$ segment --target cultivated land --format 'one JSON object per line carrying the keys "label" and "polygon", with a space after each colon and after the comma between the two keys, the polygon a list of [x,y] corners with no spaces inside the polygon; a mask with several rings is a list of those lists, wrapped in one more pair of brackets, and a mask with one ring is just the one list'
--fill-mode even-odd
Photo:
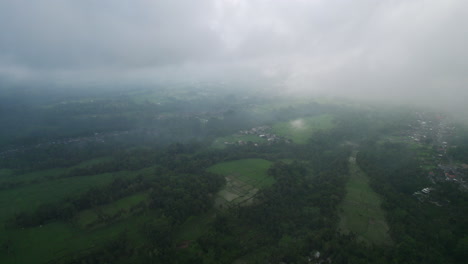
{"label": "cultivated land", "polygon": [[90,250],[97,248],[114,239],[122,232],[126,232],[130,241],[136,244],[140,243],[143,239],[138,231],[142,224],[151,219],[158,216],[150,213],[146,215],[138,215],[128,219],[103,226],[98,229],[90,231],[62,222],[54,222],[39,227],[22,229],[13,231],[8,229],[5,234],[10,244],[14,244],[16,252],[27,252],[27,254],[16,254],[14,253],[2,255],[0,259],[0,263],[49,263],[49,261],[60,259],[62,257],[69,257],[75,254],[84,253]]}
{"label": "cultivated land", "polygon": [[351,232],[355,233],[359,239],[370,244],[374,243],[380,245],[391,244],[391,240],[388,233],[388,226],[385,220],[385,216],[384,212],[381,208],[381,199],[378,194],[373,191],[369,185],[369,180],[367,175],[360,169],[356,163],[356,156],[357,152],[354,152],[349,161],[350,177],[346,187],[347,193],[340,207],[340,219],[339,228],[341,232],[347,234]]}
{"label": "cultivated land", "polygon": [[295,143],[300,144],[305,144],[310,137],[315,132],[322,130],[328,130],[334,127],[332,115],[322,115],[318,116],[297,119],[286,122],[282,122],[274,124],[272,128],[273,133],[283,136],[290,139]]}
{"label": "cultivated land", "polygon": [[273,164],[269,161],[261,159],[243,159],[234,161],[222,162],[210,167],[208,171],[224,175],[227,182],[225,187],[220,191],[219,191],[215,200],[215,207],[219,209],[232,206],[237,204],[246,205],[252,202],[253,198],[260,188],[271,186],[275,181],[273,178],[267,175],[267,169]]}
{"label": "cultivated land", "polygon": [[[401,143],[420,162],[415,166],[429,170],[437,168],[433,161],[440,153],[420,137],[431,138],[436,125],[408,126],[406,118],[388,120],[369,108],[341,101],[301,99],[280,101],[237,95],[212,95],[207,91],[194,92],[168,88],[161,91],[135,91],[125,95],[115,95],[108,99],[99,97],[72,101],[59,101],[43,108],[40,116],[49,117],[47,124],[33,122],[35,118],[12,119],[15,123],[26,124],[24,129],[3,125],[16,137],[16,131],[21,132],[20,140],[36,130],[46,135],[11,149],[0,144],[0,177],[0,263],[219,263],[306,262],[313,252],[320,251],[321,257],[312,261],[317,263],[352,258],[364,263],[408,263],[402,256],[378,256],[380,248],[366,245],[401,245],[401,237],[414,239],[415,246],[407,245],[408,259],[438,259],[432,256],[450,255],[457,250],[451,248],[445,251],[442,239],[458,246],[464,242],[462,223],[455,217],[462,205],[439,206],[431,203],[421,204],[416,197],[401,204],[392,192],[380,194],[410,215],[420,225],[408,227],[398,216],[399,210],[382,211],[380,197],[369,187],[369,178],[378,179],[378,175],[366,174],[356,165],[354,152],[349,161],[349,179],[346,166],[349,148],[365,142],[377,131],[384,131],[374,144]],[[279,166],[278,178],[286,182],[269,190],[270,203],[261,201],[257,192],[275,184],[275,179],[266,173],[273,163],[267,160],[278,160],[293,166]],[[71,207],[74,213],[67,217],[67,207],[54,216],[54,211],[38,210],[41,206],[70,205],[78,197],[90,199],[90,205]],[[49,165],[36,167],[34,162],[61,160],[62,152],[64,159],[71,155],[81,162],[68,167]],[[196,174],[226,154],[236,160],[215,164],[207,170],[222,175]],[[383,158],[392,155],[377,148],[361,148],[361,153],[381,154]],[[385,217],[395,219],[398,228],[391,228],[392,242]],[[401,182],[379,181],[384,186],[398,187],[405,182],[403,177]],[[355,233],[358,241],[334,235],[338,231],[344,234]],[[40,155],[46,150],[52,153],[58,148],[57,155]],[[415,190],[430,186],[423,180]],[[95,190],[103,190],[106,199],[101,199]],[[336,200],[338,193],[348,194],[341,201]],[[247,215],[264,211],[267,217]],[[231,145],[237,146],[231,150],[216,150]],[[448,189],[447,200],[457,191]],[[312,163],[312,157],[328,157]],[[315,174],[326,177],[309,177],[308,170]],[[87,155],[92,146],[97,148],[91,156]],[[5,143],[22,142],[6,138]],[[161,228],[167,232],[161,240]],[[236,208],[244,206],[238,215]],[[53,217],[41,220],[45,214]],[[453,261],[439,261],[443,263],[458,263]],[[389,164],[398,163],[386,158]],[[253,156],[265,159],[248,159]],[[434,187],[434,196],[439,195]],[[54,148],[56,141],[60,147]],[[339,229],[334,225],[339,221]]]}
{"label": "cultivated land", "polygon": [[[53,222],[32,228],[8,228],[7,222],[19,212],[32,212],[43,204],[59,202],[66,198],[81,194],[93,187],[103,186],[110,183],[114,178],[130,179],[140,175],[144,177],[151,177],[154,168],[150,167],[136,171],[123,171],[75,177],[69,177],[47,180],[47,177],[54,177],[65,173],[74,168],[88,166],[108,159],[95,159],[72,167],[39,171],[16,176],[27,184],[19,187],[0,190],[0,245],[6,245],[11,246],[13,250],[8,253],[3,252],[0,256],[0,263],[44,263],[56,259],[96,248],[115,238],[119,234],[127,230],[130,240],[137,244],[142,240],[138,231],[141,223],[148,221],[151,215],[135,215],[130,209],[137,204],[145,201],[148,193],[136,193],[120,199],[116,201],[94,209],[81,211],[71,223]],[[15,179],[13,175],[9,176],[4,174],[2,178],[10,178]],[[20,254],[16,252],[23,252],[28,254]]]}
{"label": "cultivated land", "polygon": [[226,186],[216,194],[215,201],[215,205],[213,209],[201,215],[190,217],[181,227],[176,238],[181,243],[184,241],[193,241],[202,235],[208,229],[210,224],[216,216],[216,210],[232,207],[237,204],[242,205],[247,205],[251,203],[253,198],[260,188],[271,186],[275,181],[273,178],[267,175],[267,170],[273,163],[263,159],[240,159],[242,160],[229,161],[216,164],[207,169],[208,171],[220,174],[225,176],[227,181]]}
{"label": "cultivated land", "polygon": [[105,226],[107,222],[113,219],[118,218],[122,219],[132,215],[132,207],[136,206],[141,203],[145,203],[148,197],[147,192],[139,193],[125,197],[114,202],[100,207],[86,210],[83,211],[76,217],[75,222],[79,227],[83,228],[92,229],[98,227]]}

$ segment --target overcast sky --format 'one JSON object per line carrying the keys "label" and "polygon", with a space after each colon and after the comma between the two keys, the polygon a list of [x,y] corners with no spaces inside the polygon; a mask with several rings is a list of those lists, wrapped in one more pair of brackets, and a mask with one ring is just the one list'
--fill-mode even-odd
{"label": "overcast sky", "polygon": [[323,91],[337,94],[401,98],[406,96],[432,102],[436,99],[445,102],[468,97],[468,1],[464,0],[169,0],[165,1],[151,0],[0,0],[0,79],[18,82],[50,81],[62,83],[99,82],[161,82],[173,80],[202,81],[229,81],[240,79],[247,81],[267,81],[271,86],[294,92]]}

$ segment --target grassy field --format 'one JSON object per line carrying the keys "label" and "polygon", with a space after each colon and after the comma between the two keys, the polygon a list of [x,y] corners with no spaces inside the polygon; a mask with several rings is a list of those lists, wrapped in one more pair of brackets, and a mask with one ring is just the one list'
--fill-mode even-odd
{"label": "grassy field", "polygon": [[[97,213],[86,210],[81,212],[73,223],[54,222],[40,226],[29,228],[10,228],[5,226],[5,222],[17,213],[24,212],[31,212],[43,204],[58,202],[66,198],[75,196],[87,191],[92,187],[102,186],[108,184],[117,177],[126,178],[132,178],[141,175],[145,177],[151,177],[154,167],[150,167],[137,171],[122,171],[114,173],[106,173],[86,176],[62,178],[40,182],[12,189],[0,190],[0,263],[47,263],[52,255],[54,258],[67,255],[78,251],[92,249],[112,239],[124,230],[131,229],[129,235],[138,240],[136,232],[139,226],[141,216],[134,216],[128,209],[148,198],[146,193],[138,193],[121,199],[109,204],[100,207],[100,212],[108,216],[113,217],[119,214],[110,224],[95,226],[90,230],[83,227],[97,219]],[[45,177],[63,171],[49,170],[28,174],[26,178]],[[86,166],[98,161],[92,161],[78,166]]]}
{"label": "grassy field", "polygon": [[4,190],[0,191],[0,221],[4,221],[12,216],[16,213],[23,212],[30,212],[36,209],[39,205],[58,201],[67,197],[79,194],[86,191],[92,187],[101,186],[110,183],[115,177],[131,178],[136,176],[139,172],[130,172],[122,171],[117,173],[105,173],[88,176],[64,178],[60,179],[47,181],[18,188]]}
{"label": "grassy field", "polygon": [[339,228],[341,232],[346,234],[352,232],[356,234],[360,240],[370,244],[372,243],[380,245],[391,244],[391,240],[388,233],[388,226],[386,222],[384,212],[381,208],[381,200],[378,194],[373,191],[369,185],[369,180],[367,176],[358,166],[355,161],[356,152],[349,160],[350,174],[350,178],[346,185],[347,193],[340,207],[340,219]]}
{"label": "grassy field", "polygon": [[131,215],[130,209],[134,206],[138,204],[147,200],[148,196],[149,195],[145,192],[128,196],[118,200],[112,203],[101,206],[97,208],[81,211],[75,220],[76,224],[80,227],[84,229],[88,229],[90,227],[95,228],[96,224],[99,220],[99,215],[104,215],[110,218],[118,216],[119,220],[120,219],[127,217]]}
{"label": "grassy field", "polygon": [[232,206],[236,204],[246,205],[252,202],[252,199],[260,188],[271,186],[275,181],[273,178],[267,175],[267,169],[273,164],[269,161],[261,159],[242,159],[233,161],[219,163],[209,168],[208,171],[224,175],[227,181],[226,185],[217,195],[215,202],[215,207],[218,209]]}
{"label": "grassy field", "polygon": [[112,160],[108,157],[102,157],[100,158],[92,159],[67,168],[57,168],[42,170],[36,170],[36,171],[19,174],[15,174],[15,170],[0,170],[0,184],[19,184],[22,186],[30,184],[35,184],[40,183],[45,181],[49,181],[52,179],[57,178],[69,172],[75,168],[85,168],[103,162]]}
{"label": "grassy field", "polygon": [[92,231],[84,231],[76,226],[60,222],[55,222],[39,227],[16,230],[10,230],[4,234],[12,248],[11,252],[0,254],[0,263],[13,263],[17,264],[28,263],[47,263],[53,260],[50,258],[56,259],[80,252],[83,253],[98,247],[115,238],[121,233],[125,231],[130,241],[138,246],[144,239],[138,231],[144,222],[158,215],[149,214],[134,216],[114,223]]}
{"label": "grassy field", "polygon": [[4,190],[0,192],[0,209],[2,212],[0,216],[0,221],[3,221],[16,213],[23,212],[29,212],[34,210],[41,204],[53,202],[63,199],[68,196],[83,192],[92,187],[102,185],[110,182],[114,178],[114,174],[106,173],[91,176],[66,178],[62,179],[49,181],[18,188]]}
{"label": "grassy field", "polygon": [[274,179],[268,176],[267,173],[268,168],[271,166],[272,162],[262,159],[243,159],[239,160],[231,161],[219,163],[208,168],[208,171],[228,176],[234,175],[235,177],[244,182],[252,185],[259,188],[272,185],[274,183]]}
{"label": "grassy field", "polygon": [[286,122],[282,122],[274,124],[272,128],[272,132],[290,139],[295,143],[300,144],[305,144],[314,132],[321,130],[326,130],[330,129],[334,127],[332,115],[321,115],[319,116],[304,118],[297,119]]}
{"label": "grassy field", "polygon": [[226,176],[227,184],[216,194],[215,201],[215,208],[201,215],[190,217],[181,227],[177,234],[176,239],[178,242],[187,241],[192,241],[203,235],[205,231],[209,228],[209,224],[214,220],[218,210],[232,206],[236,204],[247,205],[251,202],[254,196],[259,189],[272,185],[276,180],[267,175],[267,169],[273,164],[269,161],[261,159],[243,159],[234,161],[222,162],[210,167],[208,171]]}
{"label": "grassy field", "polygon": [[[92,249],[113,238],[124,230],[129,230],[129,236],[138,241],[137,230],[142,216],[134,216],[127,210],[147,198],[147,193],[138,193],[118,200],[114,202],[100,207],[100,212],[112,217],[119,213],[122,214],[110,224],[106,225],[94,226],[91,230],[84,227],[98,217],[96,213],[89,210],[82,211],[72,223],[54,222],[41,226],[30,228],[8,228],[4,226],[5,222],[19,212],[31,212],[43,204],[57,202],[68,197],[78,195],[93,187],[109,184],[116,177],[131,178],[141,175],[145,177],[151,177],[154,168],[150,167],[137,171],[124,171],[85,176],[55,179],[12,189],[0,191],[0,246],[0,263],[46,263],[51,256],[56,257],[64,256],[82,250]],[[37,177],[43,177],[44,171],[33,174]],[[10,250],[4,250],[6,245],[10,246]]]}

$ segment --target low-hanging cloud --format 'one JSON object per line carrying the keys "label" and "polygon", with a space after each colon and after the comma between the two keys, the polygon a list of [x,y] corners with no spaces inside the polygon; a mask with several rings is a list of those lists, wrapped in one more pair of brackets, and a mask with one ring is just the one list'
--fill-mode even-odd
{"label": "low-hanging cloud", "polygon": [[330,93],[372,98],[376,97],[414,100],[414,98],[433,103],[441,100],[445,103],[468,96],[467,82],[468,56],[468,2],[463,0],[358,0],[354,1],[334,0],[168,0],[77,1],[65,0],[40,0],[36,1],[16,0],[0,2],[0,78],[18,81],[43,80],[59,80],[71,83],[86,80],[113,82],[143,80],[157,82],[183,79],[205,81],[233,80],[237,78],[270,81],[272,86],[293,92],[325,91]]}

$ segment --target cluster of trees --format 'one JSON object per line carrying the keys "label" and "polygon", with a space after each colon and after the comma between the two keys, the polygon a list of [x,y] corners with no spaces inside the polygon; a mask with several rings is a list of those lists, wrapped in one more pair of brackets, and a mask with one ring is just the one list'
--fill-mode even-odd
{"label": "cluster of trees", "polygon": [[448,150],[448,154],[454,159],[461,162],[468,163],[468,128],[464,127],[461,125],[459,125],[456,130],[456,136],[451,144],[451,145],[455,146]]}
{"label": "cluster of trees", "polygon": [[[361,109],[351,111],[342,107],[313,104],[280,109],[267,116],[248,114],[238,106],[245,106],[234,95],[209,102],[195,100],[188,103],[173,98],[161,106],[148,102],[141,104],[130,103],[126,97],[112,100],[60,105],[48,110],[41,118],[53,126],[63,126],[71,115],[80,127],[86,125],[87,133],[93,130],[104,131],[116,130],[113,124],[88,120],[92,115],[122,118],[117,124],[122,129],[139,128],[138,132],[129,135],[123,140],[108,140],[104,143],[93,143],[70,145],[53,145],[43,148],[36,148],[13,157],[0,159],[0,167],[16,169],[20,173],[32,170],[71,166],[92,158],[106,156],[110,159],[84,167],[77,167],[57,177],[76,177],[128,170],[133,171],[157,165],[151,175],[127,179],[116,178],[109,185],[93,188],[80,195],[42,206],[30,213],[20,213],[10,219],[9,228],[33,227],[55,221],[69,221],[81,211],[114,202],[124,197],[143,191],[149,192],[147,200],[131,209],[133,214],[152,212],[153,217],[142,223],[139,232],[144,242],[137,244],[124,232],[98,248],[59,260],[58,263],[229,263],[246,256],[252,263],[310,263],[315,251],[321,251],[320,262],[330,260],[334,263],[458,263],[466,259],[467,244],[465,211],[468,199],[465,193],[458,195],[457,187],[449,183],[440,185],[434,193],[451,201],[442,207],[421,203],[411,195],[429,184],[413,153],[404,145],[391,143],[377,144],[374,139],[383,134],[398,132],[409,122],[409,118],[400,112],[393,114],[366,111]],[[262,158],[275,162],[267,173],[277,181],[270,187],[259,190],[252,206],[228,208],[218,212],[201,236],[181,248],[175,238],[181,226],[189,217],[199,215],[213,208],[213,196],[225,182],[222,176],[205,172],[207,168],[216,163],[241,158]],[[369,245],[359,242],[354,234],[344,235],[337,232],[338,206],[346,194],[345,184],[348,177],[348,160],[350,152],[360,144],[357,164],[370,176],[372,188],[382,195],[392,238],[395,243],[393,247]],[[263,121],[283,121],[324,112],[336,114],[336,127],[330,131],[315,133],[308,143],[303,145],[285,144],[233,146],[223,150],[208,149],[206,143],[215,137],[228,135]],[[203,122],[189,111],[209,112],[216,113]],[[154,118],[163,111],[174,114],[163,118]],[[119,219],[101,218],[106,225]],[[280,159],[294,159],[293,163],[283,163]],[[114,115],[116,112],[126,112],[129,116]],[[49,136],[39,135],[35,139],[39,141]],[[4,188],[21,186],[18,182]],[[129,121],[127,116],[138,117]]]}
{"label": "cluster of trees", "polygon": [[[327,132],[316,133],[307,145],[279,144],[255,147],[251,145],[233,147],[223,150],[209,150],[198,144],[174,144],[161,151],[146,152],[142,150],[122,155],[115,159],[119,163],[118,168],[138,168],[152,162],[160,165],[158,181],[152,183],[149,208],[160,212],[161,217],[149,222],[142,228],[149,242],[140,248],[132,248],[130,243],[115,242],[126,247],[113,255],[92,253],[84,257],[88,263],[99,263],[94,261],[114,261],[116,256],[133,261],[175,263],[230,263],[237,258],[247,255],[251,256],[252,261],[260,263],[266,262],[307,263],[314,250],[319,250],[323,255],[337,263],[360,262],[373,262],[390,263],[394,258],[391,251],[385,248],[365,245],[357,241],[354,235],[341,235],[335,231],[338,222],[337,207],[345,195],[345,184],[348,174],[348,160],[353,144],[342,144],[347,140],[357,140],[361,139],[369,120],[356,124],[349,120],[338,120],[337,128]],[[209,209],[211,205],[202,189],[214,193],[222,184],[222,179],[202,172],[209,166],[217,162],[246,157],[268,159],[273,161],[285,158],[292,158],[302,161],[289,164],[276,162],[267,173],[277,181],[272,187],[261,190],[256,198],[256,202],[253,206],[233,208],[219,213],[207,231],[187,248],[178,248],[173,238],[183,220],[192,215],[196,215]],[[107,163],[106,167],[110,168],[114,166]]]}
{"label": "cluster of trees", "polygon": [[224,178],[218,175],[206,172],[198,174],[174,173],[169,171],[161,172],[160,170],[158,179],[152,183],[149,201],[149,208],[161,211],[163,215],[170,218],[172,224],[179,224],[186,220],[189,216],[197,215],[213,207],[212,200],[208,198],[213,195],[225,182]]}
{"label": "cluster of trees", "polygon": [[[59,139],[75,138],[89,136],[102,132],[144,130],[139,136],[153,141],[168,142],[183,141],[187,139],[202,138],[208,136],[221,136],[233,133],[237,130],[251,126],[254,121],[250,115],[244,111],[239,110],[245,107],[246,102],[214,95],[209,98],[200,98],[196,100],[186,100],[167,97],[162,104],[147,101],[139,104],[129,96],[109,96],[105,98],[101,95],[94,98],[76,98],[72,101],[70,97],[58,98],[51,100],[40,100],[36,102],[8,99],[19,102],[12,103],[4,98],[0,98],[0,122],[2,126],[0,133],[0,151],[15,146],[33,145]],[[206,123],[201,122],[200,118],[210,120]],[[151,136],[147,133],[151,129]]]}
{"label": "cluster of trees", "polygon": [[69,197],[61,201],[43,204],[31,213],[21,212],[15,215],[9,222],[9,226],[18,228],[33,227],[46,224],[53,221],[69,221],[78,213],[83,210],[112,202],[129,195],[150,188],[150,182],[142,176],[139,176],[134,179],[127,179],[117,178],[112,181],[109,185],[101,187],[94,187],[77,197]]}
{"label": "cluster of trees", "polygon": [[224,183],[224,179],[218,175],[208,173],[198,174],[179,174],[163,169],[156,169],[154,173],[151,177],[147,177],[139,176],[133,179],[128,179],[116,178],[109,185],[101,187],[95,187],[82,194],[77,197],[71,197],[55,203],[43,204],[34,211],[30,213],[22,212],[15,215],[9,222],[9,226],[18,228],[31,227],[47,224],[52,221],[69,221],[79,212],[83,210],[92,208],[113,202],[123,197],[146,190],[150,190],[150,193],[146,208],[156,210],[170,219],[172,224],[183,222],[186,218],[192,215],[196,215],[210,208],[212,204],[210,197]]}
{"label": "cluster of trees", "polygon": [[399,263],[460,263],[467,258],[467,236],[466,227],[468,223],[466,216],[466,206],[468,202],[468,194],[459,190],[455,184],[447,182],[437,185],[431,195],[449,203],[440,206],[430,203],[422,203],[411,194],[430,184],[418,162],[411,153],[407,146],[400,144],[388,143],[383,145],[375,144],[369,144],[361,149],[357,157],[357,164],[371,177],[371,187],[383,197],[383,207],[387,213],[386,217],[390,227],[390,234],[395,244],[394,250],[390,257]]}
{"label": "cluster of trees", "polygon": [[[330,256],[335,257],[342,253],[337,250],[343,246],[333,244],[344,239],[353,240],[339,235],[334,231],[338,222],[337,207],[345,193],[345,184],[348,173],[348,159],[350,152],[349,148],[340,146],[340,141],[329,139],[324,143],[320,140],[312,141],[306,146],[285,145],[281,147],[289,156],[306,158],[299,162],[288,164],[278,161],[269,169],[268,174],[276,179],[276,183],[272,187],[261,190],[256,197],[256,202],[253,206],[232,208],[218,213],[209,230],[196,240],[191,242],[190,248],[169,250],[165,251],[166,256],[165,263],[230,263],[237,258],[249,255],[255,263],[273,262],[306,263],[313,249],[319,250]],[[260,148],[255,148],[257,157],[268,158],[273,160],[282,158],[277,151],[278,146],[273,145]],[[227,159],[253,153],[250,146],[230,148],[230,155],[222,155],[227,151],[216,151]],[[317,161],[311,159],[318,158],[320,152],[326,148],[328,152]],[[331,135],[316,135],[325,138]]]}

